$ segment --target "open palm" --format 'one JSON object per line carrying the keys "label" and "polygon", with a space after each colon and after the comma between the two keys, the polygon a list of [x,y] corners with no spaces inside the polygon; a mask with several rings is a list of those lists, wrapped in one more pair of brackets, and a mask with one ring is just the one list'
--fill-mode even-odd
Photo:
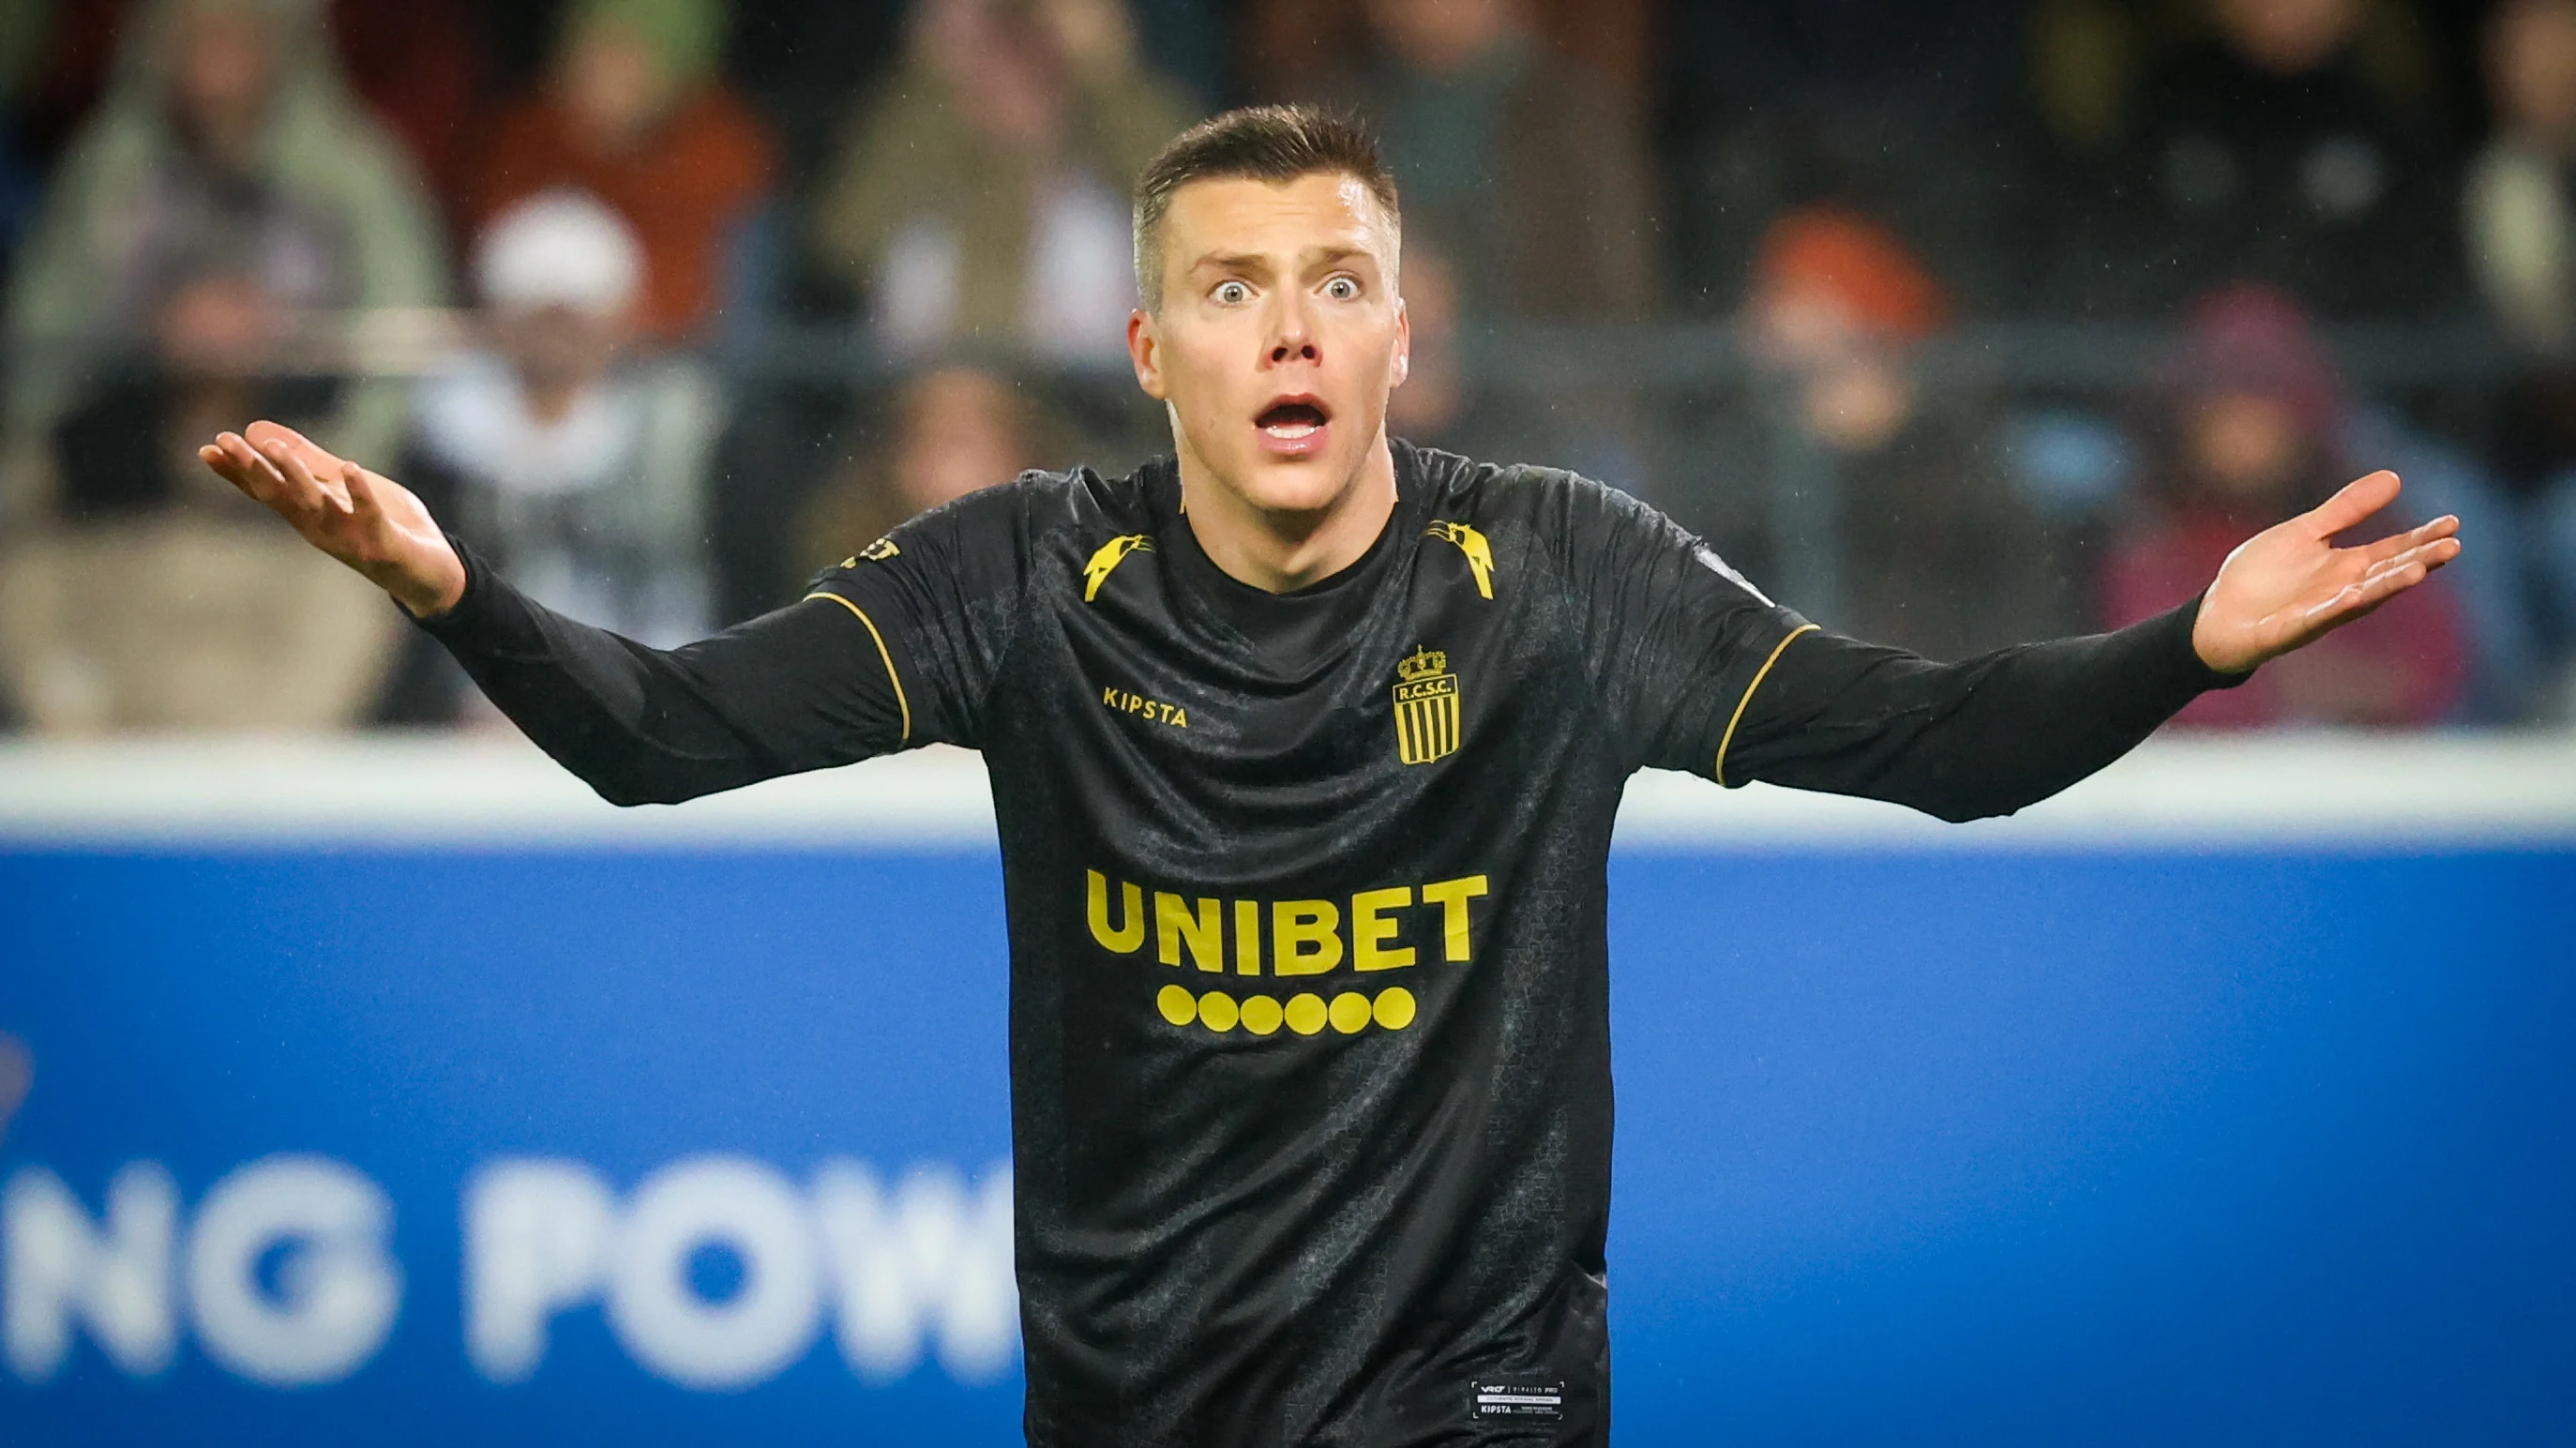
{"label": "open palm", "polygon": [[244,434],[226,432],[199,450],[200,460],[239,489],[286,520],[308,542],[383,587],[416,616],[428,616],[452,607],[464,592],[464,566],[424,504],[413,493],[389,479],[337,457],[290,428],[264,421],[251,424]]}
{"label": "open palm", "polygon": [[2383,469],[2351,483],[2316,508],[2257,534],[2229,554],[2203,599],[2191,641],[2201,658],[2219,672],[2242,672],[2365,615],[2420,582],[2459,554],[2458,519],[2447,515],[2390,538],[2349,548],[2336,548],[2330,540],[2383,509],[2401,491],[2398,476]]}

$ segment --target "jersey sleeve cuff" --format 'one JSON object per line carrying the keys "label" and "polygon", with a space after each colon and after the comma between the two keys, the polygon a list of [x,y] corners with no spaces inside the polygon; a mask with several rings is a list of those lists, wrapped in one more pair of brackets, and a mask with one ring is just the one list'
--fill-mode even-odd
{"label": "jersey sleeve cuff", "polygon": [[465,569],[466,583],[457,603],[442,613],[424,618],[402,612],[416,626],[452,648],[480,654],[543,655],[547,647],[522,596],[463,540],[450,532],[446,538]]}
{"label": "jersey sleeve cuff", "polygon": [[2206,595],[2200,595],[2141,625],[2159,632],[2160,653],[2167,661],[2167,674],[2186,701],[2205,691],[2238,687],[2252,677],[2254,670],[2231,673],[2214,669],[2201,658],[2191,639]]}

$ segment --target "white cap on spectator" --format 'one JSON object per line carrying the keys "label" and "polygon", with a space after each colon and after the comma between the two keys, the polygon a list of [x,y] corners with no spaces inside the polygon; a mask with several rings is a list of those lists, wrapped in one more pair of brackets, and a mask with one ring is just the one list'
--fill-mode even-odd
{"label": "white cap on spectator", "polygon": [[643,251],[635,233],[619,214],[587,192],[557,189],[538,194],[506,210],[485,228],[477,241],[476,274],[481,297],[488,307],[519,309],[563,307],[602,317],[621,316],[636,302],[642,281]]}

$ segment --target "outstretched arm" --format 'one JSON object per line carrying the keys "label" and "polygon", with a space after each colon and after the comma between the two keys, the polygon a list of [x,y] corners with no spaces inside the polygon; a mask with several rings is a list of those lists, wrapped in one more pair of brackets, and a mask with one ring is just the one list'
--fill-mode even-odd
{"label": "outstretched arm", "polygon": [[2400,490],[2396,475],[2379,471],[2346,487],[2318,508],[2258,534],[2233,552],[2203,596],[2159,617],[2107,634],[2013,647],[1949,665],[1813,630],[1788,639],[1741,700],[1715,765],[1721,783],[1750,780],[1894,801],[1953,821],[2007,813],[2062,790],[2120,757],[2206,688],[2230,687],[2263,661],[2291,651],[2384,605],[2458,555],[2457,520],[2448,516],[2373,544],[2337,549],[2330,540],[2383,508]]}
{"label": "outstretched arm", "polygon": [[673,802],[783,774],[843,763],[903,746],[911,723],[885,654],[848,607],[813,599],[676,651],[657,650],[561,616],[531,601],[443,533],[416,497],[389,479],[333,456],[289,429],[259,422],[242,434],[226,433],[199,453],[211,468],[288,521],[306,540],[378,583],[450,650],[494,703],[547,752],[613,803]]}

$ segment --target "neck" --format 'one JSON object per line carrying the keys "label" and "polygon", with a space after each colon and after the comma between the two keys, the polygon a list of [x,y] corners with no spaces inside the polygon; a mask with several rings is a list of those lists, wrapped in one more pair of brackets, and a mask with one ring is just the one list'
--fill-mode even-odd
{"label": "neck", "polygon": [[520,379],[524,402],[531,417],[538,422],[551,426],[564,420],[588,388],[588,381],[579,377],[548,374],[532,376],[522,372]]}
{"label": "neck", "polygon": [[1179,455],[1184,517],[1203,552],[1226,575],[1267,593],[1285,593],[1326,579],[1363,557],[1384,530],[1395,508],[1396,488],[1391,452],[1382,427],[1346,488],[1326,507],[1308,511],[1267,510],[1250,503],[1238,490],[1221,485],[1184,441]]}
{"label": "neck", "polygon": [[245,175],[254,169],[264,128],[264,118],[256,112],[229,111],[197,122],[183,121],[180,132],[191,149],[204,160],[226,171]]}

